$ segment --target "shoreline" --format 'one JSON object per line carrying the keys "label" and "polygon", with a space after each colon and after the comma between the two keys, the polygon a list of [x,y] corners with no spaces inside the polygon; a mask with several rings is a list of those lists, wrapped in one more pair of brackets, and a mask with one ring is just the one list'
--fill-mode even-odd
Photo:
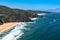
{"label": "shoreline", "polygon": [[16,26],[11,29],[9,30],[11,31],[5,31],[4,34],[3,33],[0,37],[1,40],[6,40],[7,37],[7,40],[13,39],[17,38],[16,39],[23,35],[25,33],[21,30],[23,29],[27,29],[25,27],[27,24],[23,22],[20,22],[20,24]]}
{"label": "shoreline", "polygon": [[7,31],[8,31],[18,25],[21,25],[23,23],[21,22],[8,22],[10,23],[5,23],[1,25],[0,26],[0,35]]}

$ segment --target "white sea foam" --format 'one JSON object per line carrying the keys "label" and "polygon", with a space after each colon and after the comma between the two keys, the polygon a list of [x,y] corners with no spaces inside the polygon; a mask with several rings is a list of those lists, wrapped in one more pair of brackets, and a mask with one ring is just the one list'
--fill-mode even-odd
{"label": "white sea foam", "polygon": [[30,18],[32,20],[34,20],[32,21],[39,19],[37,18]]}
{"label": "white sea foam", "polygon": [[37,15],[40,15],[38,16],[42,15],[46,15],[46,13],[37,13]]}
{"label": "white sea foam", "polygon": [[21,37],[24,33],[22,30],[23,29],[27,29],[23,26],[27,25],[25,23],[21,23],[23,24],[19,26],[19,25],[15,27],[12,31],[1,39],[2,40],[16,40]]}

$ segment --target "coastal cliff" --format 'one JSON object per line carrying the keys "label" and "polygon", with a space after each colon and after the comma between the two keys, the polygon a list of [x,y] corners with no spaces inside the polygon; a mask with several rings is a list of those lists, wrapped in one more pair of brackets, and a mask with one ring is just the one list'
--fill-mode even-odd
{"label": "coastal cliff", "polygon": [[[3,20],[3,22],[26,22],[33,21],[28,18],[30,17],[41,17],[39,16],[38,15],[33,13],[26,10],[19,9],[15,9],[4,6],[1,6],[0,4],[0,13],[1,17],[0,15],[0,20]],[[1,14],[2,14],[2,15],[1,16]]]}

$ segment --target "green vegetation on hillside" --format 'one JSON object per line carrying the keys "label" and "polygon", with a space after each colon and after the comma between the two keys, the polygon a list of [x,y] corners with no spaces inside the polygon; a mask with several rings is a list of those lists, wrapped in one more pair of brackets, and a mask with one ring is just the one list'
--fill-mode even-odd
{"label": "green vegetation on hillside", "polygon": [[0,14],[4,14],[3,17],[4,22],[27,22],[32,21],[28,18],[31,17],[40,17],[38,15],[28,11],[19,9],[14,9],[4,6],[0,6]]}

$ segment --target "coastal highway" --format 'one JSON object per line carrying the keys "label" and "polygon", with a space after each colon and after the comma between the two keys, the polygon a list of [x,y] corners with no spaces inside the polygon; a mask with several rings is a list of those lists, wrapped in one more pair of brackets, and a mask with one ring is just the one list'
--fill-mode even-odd
{"label": "coastal highway", "polygon": [[19,22],[8,22],[10,23],[5,23],[1,25],[0,26],[0,35],[5,32],[15,27],[16,26],[22,24]]}

